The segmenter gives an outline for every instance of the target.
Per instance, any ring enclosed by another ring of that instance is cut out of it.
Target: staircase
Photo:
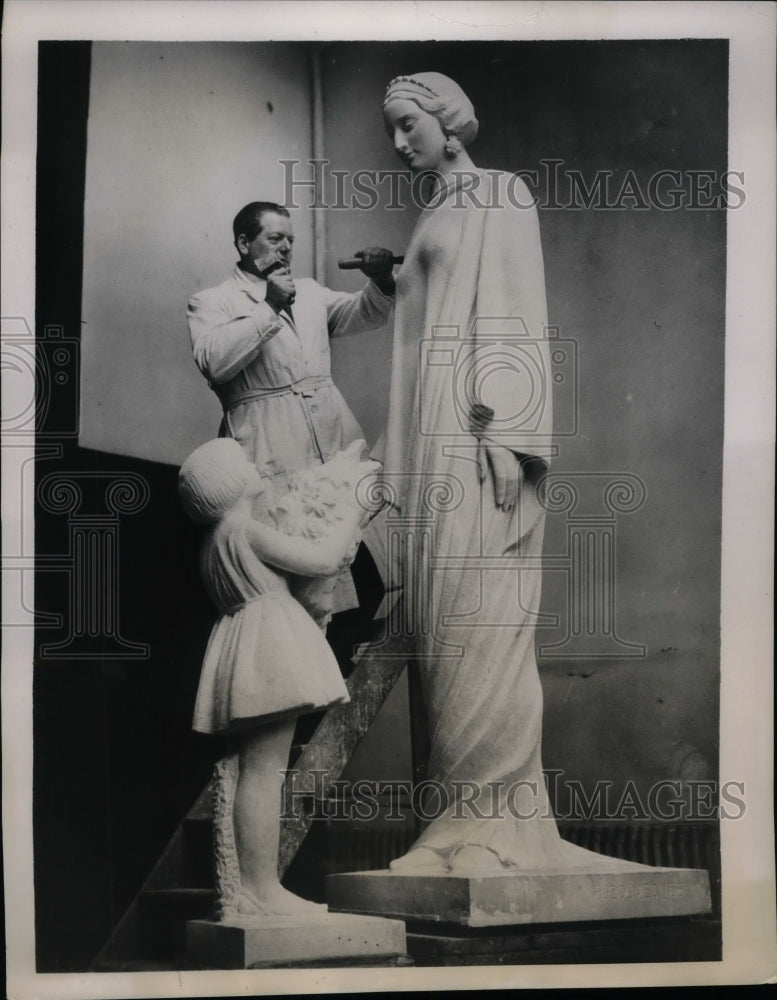
[[[210,915],[214,900],[213,877],[211,866],[211,838],[210,785],[208,785],[180,824],[130,907],[93,963],[91,971],[153,971],[187,967],[182,965],[186,920]]]

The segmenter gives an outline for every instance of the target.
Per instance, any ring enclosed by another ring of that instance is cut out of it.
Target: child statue
[[[261,478],[235,439],[223,438],[205,443],[186,459],[179,472],[179,494],[191,519],[212,525],[202,544],[200,566],[205,586],[220,615],[213,628],[204,658],[195,706],[193,728],[198,732],[227,735],[237,741],[238,751],[217,762],[214,778],[214,827],[218,918],[311,916],[326,912],[326,906],[303,899],[283,889],[278,876],[278,859],[282,773],[286,769],[297,716],[349,700],[336,660],[321,632],[328,618],[327,597],[334,575],[354,557],[356,536],[371,514],[356,502],[355,483],[374,474],[378,463],[359,461],[360,441],[314,471],[291,496],[277,517],[282,530],[257,522],[251,515],[252,501],[264,489]],[[307,592],[318,622],[290,592],[289,576],[300,590],[302,578],[314,578]]]

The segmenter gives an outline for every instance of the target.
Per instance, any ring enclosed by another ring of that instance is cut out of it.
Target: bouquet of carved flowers
[[[290,536],[304,537],[314,541],[323,538],[336,522],[342,520],[346,505],[359,506],[364,513],[360,521],[362,528],[376,511],[371,499],[378,463],[361,460],[366,447],[364,440],[357,440],[324,464],[300,472],[293,479],[290,491],[271,512],[278,530]],[[325,630],[332,615],[334,589],[343,575],[348,573],[361,539],[361,531],[357,531],[343,559],[338,573],[327,577],[290,576],[290,588],[293,595],[305,608],[321,629]]]

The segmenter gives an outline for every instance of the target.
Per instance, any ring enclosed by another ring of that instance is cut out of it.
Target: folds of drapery
[[[548,809],[540,758],[542,695],[534,653],[534,626],[539,612],[544,514],[537,497],[535,476],[526,478],[518,505],[509,513],[496,508],[491,474],[481,481],[477,461],[477,440],[469,430],[469,409],[477,401],[495,410],[484,438],[522,455],[549,460],[552,428],[551,385],[543,266],[536,210],[516,208],[505,199],[506,174],[483,174],[476,194],[482,203],[502,206],[480,209],[470,200],[462,216],[437,216],[451,206],[424,210],[408,249],[404,267],[419,267],[404,285],[415,301],[405,301],[400,279],[396,313],[390,407],[383,458],[387,491],[414,541],[407,547],[410,563],[401,570],[406,583],[403,601],[418,601],[419,607],[404,610],[407,621],[416,620],[413,646],[419,665],[430,726],[431,752],[427,774],[444,788],[450,807],[429,825],[419,843],[448,858],[464,845],[486,846],[504,863],[518,866],[532,857],[542,864],[560,841]],[[449,267],[424,269],[423,261],[436,259],[435,240],[442,240],[450,262],[452,232],[459,241]],[[457,782],[471,782],[466,822],[459,817]],[[421,605],[430,608],[428,627],[419,627]]]

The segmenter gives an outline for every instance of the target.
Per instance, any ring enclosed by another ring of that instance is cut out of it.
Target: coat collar
[[[245,271],[236,263],[233,273],[233,278],[237,287],[256,303],[261,302],[265,300],[266,292],[266,280],[257,276],[252,275]]]
[[[237,288],[245,294],[255,303],[265,302],[267,283],[265,279],[253,275],[245,271],[236,263],[233,274],[233,278]],[[290,310],[283,310],[280,317],[296,330],[295,322]]]

